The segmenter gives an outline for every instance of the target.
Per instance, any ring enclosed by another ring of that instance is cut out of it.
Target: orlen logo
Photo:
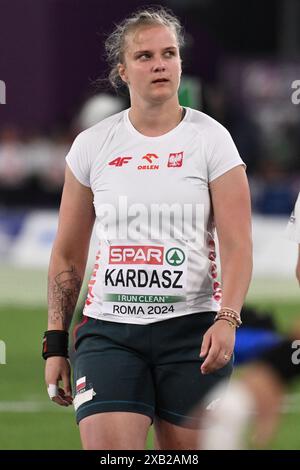
[[[142,264],[163,265],[164,247],[142,246],[134,246],[116,246],[110,247],[109,260],[109,264]]]
[[[121,166],[124,164],[126,164],[133,158],[131,157],[118,157],[116,158],[110,162],[109,161],[109,165],[114,166],[120,167]]]
[[[171,153],[169,154],[168,165],[166,166],[171,167],[181,167],[183,162],[183,152],[179,152],[177,153]]]
[[[152,162],[159,158],[156,154],[149,153],[142,157],[142,160],[146,160],[150,165],[145,164],[143,165],[138,165],[138,170],[157,170],[159,169],[159,165],[155,164]]]

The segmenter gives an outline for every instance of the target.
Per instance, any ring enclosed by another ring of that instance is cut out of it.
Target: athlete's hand
[[[202,374],[209,374],[223,367],[228,363],[233,353],[235,341],[235,328],[232,328],[226,320],[218,320],[208,329],[203,338],[200,354],[200,358],[206,358],[201,367]]]
[[[46,361],[45,372],[45,379],[50,399],[56,403],[62,406],[69,406],[73,402],[71,390],[70,373],[70,366],[69,362],[67,358],[58,356],[53,357],[49,357]],[[59,383],[60,379],[63,383],[63,388],[59,388]]]

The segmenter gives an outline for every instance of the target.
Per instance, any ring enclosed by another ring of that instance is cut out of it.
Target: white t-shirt
[[[294,209],[290,217],[288,224],[286,228],[286,234],[287,238],[300,244],[300,193],[299,193]]]
[[[217,280],[215,260],[214,226],[209,187],[210,182],[234,167],[244,165],[229,133],[223,126],[202,112],[186,107],[186,114],[178,126],[165,134],[157,137],[147,137],[138,132],[130,122],[127,109],[104,120],[78,135],[65,159],[79,182],[93,190],[96,216],[96,232],[99,239],[99,249],[89,285],[84,314],[94,318],[118,322],[146,324],[188,314],[218,310],[221,296],[221,287]]]

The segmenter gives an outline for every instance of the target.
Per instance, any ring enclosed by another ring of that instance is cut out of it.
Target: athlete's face
[[[121,78],[127,83],[130,92],[131,102],[138,100],[149,102],[161,102],[176,97],[179,86],[181,73],[181,61],[177,42],[175,34],[169,27],[153,25],[149,26],[144,26],[127,35],[124,57],[124,63],[119,65],[119,71]]]

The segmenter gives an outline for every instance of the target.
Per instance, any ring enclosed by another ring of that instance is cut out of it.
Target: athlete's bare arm
[[[250,194],[245,169],[241,166],[237,166],[223,175],[213,181],[210,185],[215,222],[220,246],[221,275],[222,279],[222,306],[226,307],[230,307],[240,312],[250,283],[252,271],[252,245],[251,212]]]
[[[68,330],[78,298],[86,265],[91,234],[95,218],[93,206],[93,198],[91,190],[79,183],[67,165],[66,169],[65,180],[60,210],[58,231],[51,255],[48,278],[48,330]],[[51,399],[63,407],[72,404],[70,373],[70,365],[67,357],[53,356],[46,359],[45,376],[46,386],[53,385],[57,387],[57,395]],[[59,381],[63,381],[63,388],[59,388]]]
[[[229,307],[240,313],[250,282],[252,271],[251,211],[250,196],[248,184],[244,168],[241,166],[237,166],[211,182],[210,187],[214,216],[220,247],[221,274],[222,284],[222,307]],[[206,332],[201,350],[206,359],[201,368],[202,372],[209,373],[224,366],[224,357],[231,355],[233,351],[235,338],[234,331],[226,320],[219,320]]]
[[[68,330],[79,294],[85,270],[91,234],[95,218],[92,191],[88,188],[79,183],[67,165],[66,169],[65,180],[60,210],[58,230],[51,256],[48,277],[48,330],[58,329]]]

